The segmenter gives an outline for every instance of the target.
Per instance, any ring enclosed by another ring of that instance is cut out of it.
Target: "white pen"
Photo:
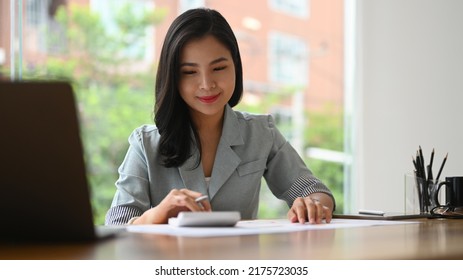
[[[195,199],[195,202],[201,207],[203,207],[201,203],[201,201],[209,199],[208,198],[208,196],[206,195],[202,195],[204,196],[201,196]]]
[[[359,210],[359,214],[372,215],[380,216],[384,216],[385,214],[385,212],[384,211],[376,210],[369,210],[361,209],[363,210]]]

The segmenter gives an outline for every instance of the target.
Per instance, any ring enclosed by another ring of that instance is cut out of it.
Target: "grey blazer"
[[[130,145],[125,158],[119,169],[119,178],[116,183],[116,191],[111,207],[106,216],[106,224],[125,224],[133,217],[138,216],[160,203],[173,188],[187,188],[204,194],[208,194],[213,211],[240,211],[243,219],[255,219],[257,215],[261,182],[263,176],[266,180],[267,184],[274,195],[278,198],[285,200],[290,207],[296,197],[304,197],[315,192],[324,192],[332,197],[330,190],[318,179],[314,177],[297,153],[276,128],[273,119],[270,115],[255,115],[234,111],[227,105],[224,117],[223,131],[218,147],[210,181],[208,189],[201,164],[196,167],[199,157],[198,148],[194,153],[183,165],[177,168],[166,168],[160,164],[161,160],[158,150],[160,136],[157,129],[154,125],[146,125],[138,128],[130,135],[129,140]]]

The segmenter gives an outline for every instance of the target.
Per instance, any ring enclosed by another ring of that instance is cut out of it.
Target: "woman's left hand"
[[[315,193],[305,197],[300,197],[294,200],[293,204],[290,210],[288,211],[287,216],[290,221],[294,223],[298,222],[302,224],[308,221],[311,224],[321,224],[324,218],[327,224],[331,222],[333,209],[334,205],[331,197],[323,193]]]

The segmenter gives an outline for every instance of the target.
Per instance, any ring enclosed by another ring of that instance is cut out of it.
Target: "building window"
[[[274,32],[270,34],[269,42],[270,66],[270,79],[272,82],[279,83],[286,85],[308,85],[308,47],[305,41],[297,37],[280,33]]]
[[[25,2],[25,21],[27,25],[26,30],[26,34],[24,43],[28,46],[35,46],[35,50],[37,53],[48,54],[52,54],[60,52],[65,44],[61,28],[53,18],[54,14],[52,14],[50,8],[54,1],[48,0],[29,0]],[[64,43],[59,46],[52,41],[50,34],[53,34],[53,38],[60,42]]]
[[[180,14],[190,9],[198,8],[200,7],[204,7],[205,5],[205,0],[180,0],[179,7],[179,14]]]
[[[49,0],[44,1],[36,0],[28,0],[26,3],[26,15],[27,24],[30,26],[40,26],[46,23],[47,21],[47,15],[48,15],[47,11],[49,4]]]
[[[276,11],[287,13],[294,16],[303,17],[308,17],[309,15],[309,0],[269,0],[270,4],[270,7]]]

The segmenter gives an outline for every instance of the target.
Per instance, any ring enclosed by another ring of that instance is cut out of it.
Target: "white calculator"
[[[236,225],[236,224],[241,218],[240,212],[236,211],[216,211],[214,212],[180,212],[176,218],[169,218],[168,222],[170,226],[171,225],[181,227],[231,227]]]

